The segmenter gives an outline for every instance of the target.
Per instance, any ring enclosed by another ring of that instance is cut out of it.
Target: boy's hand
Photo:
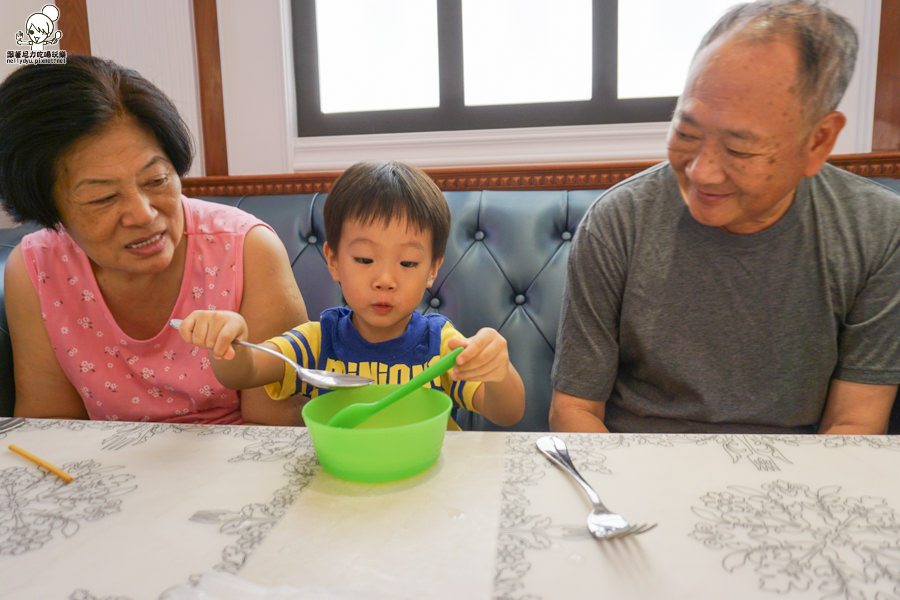
[[[182,339],[187,342],[210,350],[213,358],[221,360],[231,360],[236,354],[231,342],[237,339],[246,339],[248,335],[248,326],[243,316],[235,312],[227,311],[211,311],[199,310],[193,312],[184,319],[179,329]]]
[[[451,350],[460,347],[466,348],[457,358],[457,365],[450,371],[451,379],[458,380],[493,382],[503,381],[508,375],[510,366],[507,342],[497,331],[491,328],[482,328],[473,336],[467,339],[452,339],[448,342],[448,346]]]

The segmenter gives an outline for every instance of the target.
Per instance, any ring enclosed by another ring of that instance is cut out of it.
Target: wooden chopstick
[[[73,478],[71,475],[51,464],[23,449],[17,446],[11,444],[7,447],[12,451],[15,452],[41,466],[62,479],[67,483],[71,482]]]

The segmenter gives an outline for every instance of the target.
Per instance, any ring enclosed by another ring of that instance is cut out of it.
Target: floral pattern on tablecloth
[[[217,526],[221,533],[235,537],[235,541],[222,550],[222,560],[212,568],[233,574],[238,572],[252,553],[264,539],[266,535],[277,523],[318,471],[318,462],[313,454],[295,455],[298,448],[293,441],[268,440],[268,443],[257,441],[245,448],[241,456],[230,458],[232,462],[240,460],[267,461],[279,459],[288,460],[284,468],[290,483],[274,492],[268,504],[257,503],[245,505],[237,509],[213,509],[198,511],[191,517],[191,521]],[[305,438],[308,443],[308,434]]]
[[[122,510],[124,502],[140,488],[140,477],[115,462],[118,453],[157,445],[162,453],[175,436],[225,436],[238,442],[238,452],[221,456],[225,463],[281,463],[284,484],[259,501],[230,507],[225,497],[221,506],[198,509],[188,520],[192,522],[211,525],[223,541],[220,559],[207,568],[232,573],[237,572],[318,471],[319,467],[306,430],[288,427],[257,427],[123,422],[112,424],[93,421],[61,420],[29,420],[20,430],[87,432],[100,431],[111,433],[98,438],[98,450],[91,459],[77,459],[57,465],[74,477],[68,485],[57,477],[30,464],[0,470],[0,557],[37,552],[60,539],[75,538],[86,528]],[[69,600],[131,600],[131,595],[102,593],[79,587],[68,594]],[[188,581],[196,579],[199,573],[187,576]],[[159,598],[164,598],[167,592],[161,589]]]
[[[84,526],[99,521],[112,514],[120,512],[123,497],[135,491],[134,476],[122,471],[123,466],[109,465],[105,466],[93,460],[83,460],[63,464],[61,468],[73,476],[73,481],[68,484],[49,472],[28,466],[8,468],[0,472],[0,555],[18,555],[39,550],[55,539],[75,536]]]
[[[692,509],[699,519],[690,536],[710,549],[724,554],[721,565],[729,573],[749,568],[757,575],[759,590],[776,594],[813,590],[822,598],[888,598],[882,593],[886,586],[893,588],[893,597],[900,597],[900,519],[896,510],[883,498],[867,496],[856,497],[843,494],[840,485],[815,488],[782,480],[776,480],[756,488],[735,486],[706,493]]]
[[[884,498],[842,495],[840,486],[812,487],[777,479],[757,489],[735,486],[705,494],[691,510],[701,518],[689,536],[710,548],[727,552],[721,563],[728,573],[752,568],[759,578],[759,589],[776,595],[793,590],[819,590],[821,598],[900,598],[900,517]],[[550,469],[556,469],[535,448],[536,432],[507,435],[501,510],[493,593],[494,600],[539,600],[544,597],[529,586],[527,578],[543,552],[555,552],[562,545],[590,538],[585,526],[571,527],[555,523],[552,517],[534,510],[531,499]],[[827,449],[859,448],[900,453],[900,438],[893,436],[810,436],[683,434],[659,436],[654,434],[608,435],[560,434],[582,475],[600,476],[614,474],[614,457],[616,450],[642,447],[721,446],[723,465],[765,474],[792,467],[791,452],[808,445],[820,445]],[[886,585],[892,589],[892,595],[883,594]],[[866,543],[852,542],[863,537]]]

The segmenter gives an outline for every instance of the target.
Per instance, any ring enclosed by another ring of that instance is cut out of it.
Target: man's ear
[[[431,267],[427,281],[427,288],[432,286],[437,275],[438,271],[444,260],[443,256],[434,260]]]
[[[337,268],[337,259],[336,252],[332,250],[332,249],[326,240],[323,244],[323,249],[328,269],[334,281],[340,283],[339,271]]]
[[[846,124],[847,118],[842,112],[834,111],[824,116],[814,127],[807,140],[807,158],[804,176],[810,177],[818,173],[831,153],[840,132]]]

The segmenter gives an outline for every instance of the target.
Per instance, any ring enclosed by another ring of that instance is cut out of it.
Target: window
[[[698,40],[734,0],[386,0],[293,0],[293,30],[299,137],[314,136],[669,121]]]
[[[361,1],[357,0],[329,0],[315,4],[316,65],[319,85],[319,107],[323,114],[432,108],[440,106],[436,2],[416,0]]]

